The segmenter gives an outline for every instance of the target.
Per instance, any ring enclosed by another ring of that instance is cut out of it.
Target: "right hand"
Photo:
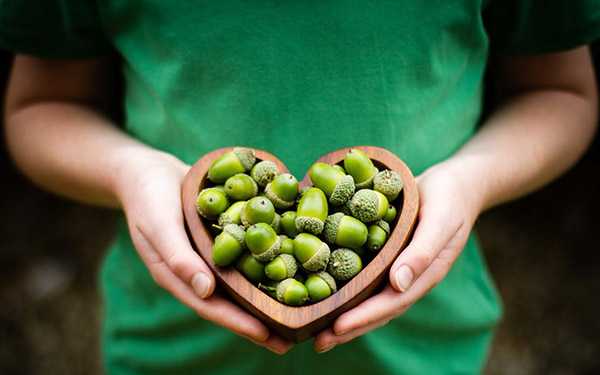
[[[192,309],[201,317],[228,329],[241,336],[278,354],[283,354],[291,348],[291,343],[269,332],[268,328],[257,319],[215,291],[215,279],[207,264],[192,248],[185,230],[180,194],[182,181],[190,167],[171,155],[155,151],[143,152],[130,150],[121,168],[117,171],[115,191],[127,216],[128,227],[134,246],[156,283]]]

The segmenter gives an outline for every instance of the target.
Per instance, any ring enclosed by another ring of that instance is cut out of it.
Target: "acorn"
[[[271,226],[265,223],[257,223],[248,228],[246,232],[245,241],[246,245],[254,257],[261,262],[269,262],[279,254],[281,245],[281,239],[275,232]]]
[[[275,231],[278,234],[282,233],[281,232],[281,216],[277,213],[275,211],[274,215],[272,223],[271,221],[271,226]]]
[[[379,191],[387,197],[388,201],[393,202],[391,201],[395,200],[403,188],[403,182],[399,173],[391,170],[385,170],[376,174],[373,180],[373,190]]]
[[[226,194],[234,201],[238,201],[247,200],[257,195],[258,191],[258,187],[256,183],[249,175],[243,173],[239,173],[235,175],[230,177],[226,181],[224,185]]]
[[[308,232],[319,235],[323,229],[325,219],[327,218],[328,209],[327,200],[324,193],[319,189],[314,187],[307,190],[302,196],[298,204],[295,222],[297,229],[302,232]]]
[[[250,174],[256,183],[262,188],[263,188],[275,178],[279,174],[279,170],[276,164],[269,160],[264,160],[255,164],[252,168]]]
[[[330,255],[330,250],[328,245],[317,237],[308,233],[300,233],[293,241],[294,251],[294,255],[305,270],[314,272],[323,270],[327,265]]]
[[[254,197],[247,202],[240,214],[242,224],[247,227],[257,223],[265,223],[269,224],[273,223],[275,216],[275,210],[273,205],[270,200],[264,197]]]
[[[353,177],[340,171],[328,164],[321,162],[317,162],[312,165],[308,174],[314,186],[322,190],[329,199],[330,203],[335,206],[340,206],[347,202],[352,196],[355,190]]]
[[[346,155],[344,159],[344,168],[348,174],[352,176],[354,180],[357,189],[370,188],[372,184],[374,176],[378,173],[378,169],[373,164],[369,158],[362,150],[356,149],[351,149]]]
[[[338,164],[334,164],[333,167],[334,168],[340,172],[344,174],[347,174],[343,167],[342,166]]]
[[[297,229],[295,221],[296,217],[296,211],[285,211],[281,216],[281,229],[288,237],[293,238],[299,233],[298,229]]]
[[[279,301],[284,303],[288,305],[297,306],[302,305],[307,302],[309,298],[307,289],[304,284],[293,278],[289,278],[282,281],[277,285],[276,292],[276,297]]]
[[[294,255],[294,253],[293,240],[289,238],[285,235],[280,235],[281,241],[281,246],[280,253],[285,254]]]
[[[391,223],[395,218],[397,214],[397,210],[396,210],[395,206],[394,206],[390,204],[387,209],[386,213],[383,218],[386,222]]]
[[[323,233],[326,241],[331,245],[337,245],[341,247],[345,247],[355,249],[362,247],[367,240],[368,229],[364,223],[354,217],[346,215],[342,213],[334,213],[336,214],[329,215],[325,222]]]
[[[217,236],[215,238],[212,253],[212,259],[215,264],[222,267],[227,266],[235,261],[242,253],[245,248],[245,231],[241,226],[234,224],[229,224],[224,227],[222,232]]]
[[[363,189],[356,192],[352,198],[349,205],[353,216],[363,222],[367,223],[379,220],[383,218],[387,212],[389,204],[387,198],[381,193],[377,191],[368,189]]]
[[[220,214],[218,218],[218,222],[219,226],[223,227],[228,224],[241,224],[241,212],[245,205],[247,201],[239,201],[234,203],[230,206],[224,212]]]
[[[218,184],[223,183],[230,177],[238,173],[243,173],[250,170],[256,161],[254,150],[247,148],[236,147],[230,152],[225,153],[213,161],[208,170],[208,179],[214,183]]]
[[[236,267],[245,277],[254,282],[258,282],[262,281],[265,277],[265,265],[257,260],[256,258],[249,253],[246,253],[240,257],[236,264]]]
[[[280,254],[271,261],[265,266],[265,275],[269,278],[273,280],[279,281],[283,280],[287,278],[292,278],[296,274],[298,267],[296,260],[293,255],[285,254]]]
[[[324,299],[328,297],[332,294],[337,291],[337,286],[335,280],[331,275],[326,272],[317,272],[309,275],[306,280],[305,283],[310,298],[312,302],[317,302]]]
[[[366,246],[368,250],[374,252],[378,252],[385,244],[389,235],[390,231],[390,227],[388,223],[383,220],[379,220],[378,222],[370,226],[369,226]]]
[[[198,213],[203,217],[207,219],[215,219],[229,207],[229,201],[225,193],[221,190],[217,188],[208,188],[202,190],[198,195],[196,201],[196,208]]]
[[[277,175],[273,180],[273,181],[266,185],[265,192],[265,196],[270,199],[274,206],[279,209],[286,209],[292,207],[294,204],[299,191],[299,187],[297,179],[292,175],[288,173]]]
[[[327,268],[327,272],[334,277],[336,281],[346,281],[352,278],[362,270],[362,261],[359,255],[349,249],[341,248],[332,252]]]

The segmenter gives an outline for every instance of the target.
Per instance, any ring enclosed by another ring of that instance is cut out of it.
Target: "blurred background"
[[[597,235],[600,230],[600,222],[595,216],[600,210],[600,138],[596,137],[595,143],[576,167],[555,182],[534,194],[485,213],[478,222],[477,227],[490,269],[504,301],[505,315],[497,333],[486,370],[487,374],[600,374],[600,259]],[[45,193],[32,185],[14,169],[2,141],[0,152],[0,239],[0,374],[100,374],[98,330],[102,311],[96,281],[100,261],[112,237],[114,212],[79,205]],[[0,99],[4,89],[12,56],[0,51]],[[600,46],[594,46],[597,71],[600,67]]]

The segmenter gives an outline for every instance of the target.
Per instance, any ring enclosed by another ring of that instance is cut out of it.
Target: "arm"
[[[289,344],[269,333],[268,329],[256,319],[214,291],[215,281],[210,269],[192,248],[185,233],[180,198],[181,183],[189,167],[173,156],[146,146],[118,129],[104,113],[111,90],[111,71],[109,62],[103,59],[70,61],[58,60],[45,60],[24,56],[16,56],[8,87],[5,109],[5,128],[8,148],[18,167],[37,184],[56,193],[84,202],[110,207],[121,208],[125,211],[132,240],[138,253],[156,282],[205,319],[210,320],[278,353],[282,353],[289,349]]]
[[[569,51],[538,56],[506,58],[501,61],[495,77],[499,83],[502,100],[480,131],[451,158],[430,168],[417,178],[421,199],[419,222],[411,242],[399,256],[390,270],[390,283],[384,290],[338,318],[331,329],[323,331],[315,341],[315,349],[322,352],[381,326],[403,313],[443,279],[462,250],[477,217],[483,210],[521,196],[542,186],[558,176],[575,163],[584,152],[593,138],[597,120],[597,97],[593,68],[587,46]]]

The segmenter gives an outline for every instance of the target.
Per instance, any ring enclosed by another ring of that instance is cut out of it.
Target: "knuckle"
[[[419,273],[426,269],[431,263],[433,259],[433,258],[432,254],[428,251],[424,251],[420,250],[422,251],[417,252],[413,258],[413,263],[414,267]]]
[[[168,267],[177,275],[181,275],[185,273],[185,271],[188,267],[189,262],[187,261],[186,257],[182,255],[178,252],[174,252],[173,254],[168,257],[167,262]]]

